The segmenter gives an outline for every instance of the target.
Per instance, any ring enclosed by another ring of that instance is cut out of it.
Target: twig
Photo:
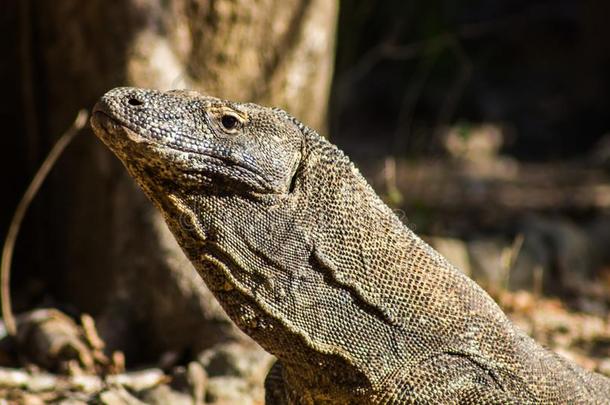
[[[12,312],[10,296],[10,274],[12,258],[15,244],[23,219],[28,208],[41,185],[58,158],[77,133],[86,125],[88,117],[88,112],[82,108],[78,113],[72,125],[57,141],[39,168],[20,201],[15,211],[6,236],[2,251],[2,256],[0,268],[0,283],[2,315],[6,326],[7,332],[12,336],[16,336],[16,323]]]
[[[523,234],[519,233],[515,238],[511,246],[503,249],[500,260],[501,260],[502,276],[502,286],[504,289],[508,289],[510,278],[511,273],[514,268],[517,259],[521,251],[523,245],[524,239]]]
[[[101,339],[96,328],[94,318],[87,314],[81,314],[81,323],[84,333],[86,339],[88,343],[91,348],[97,351],[103,351],[105,346],[105,342]]]

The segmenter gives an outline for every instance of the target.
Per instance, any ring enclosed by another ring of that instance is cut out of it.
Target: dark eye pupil
[[[233,129],[237,126],[238,122],[237,118],[233,116],[229,115],[225,115],[221,117],[221,122],[224,128],[229,130]]]

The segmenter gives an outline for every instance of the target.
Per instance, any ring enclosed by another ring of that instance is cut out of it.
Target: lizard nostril
[[[142,101],[134,97],[130,97],[128,100],[128,104],[134,106],[139,106],[145,103]]]

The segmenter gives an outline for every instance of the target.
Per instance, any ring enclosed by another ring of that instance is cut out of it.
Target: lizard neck
[[[315,138],[307,144],[311,146],[303,194],[311,196],[303,206],[309,221],[313,255],[312,269],[324,275],[324,295],[340,297],[333,313],[328,315],[328,323],[335,342],[349,342],[344,345],[353,361],[376,384],[400,369],[404,370],[414,366],[432,356],[447,352],[472,354],[481,357],[494,353],[498,344],[519,349],[521,339],[504,314],[488,294],[408,229],[387,205],[383,203],[359,172],[340,151],[322,139]],[[506,336],[504,342],[497,343],[496,335]],[[361,353],[361,346],[367,347],[368,353]]]
[[[487,342],[477,336],[480,328],[508,329],[506,318],[489,297],[473,283],[411,232],[378,197],[358,171],[338,149],[317,135],[310,135],[304,160],[299,168],[291,193],[275,197],[264,203],[244,196],[207,193],[170,194],[158,202],[180,244],[226,311],[239,327],[282,361],[287,373],[326,389],[371,390],[380,385],[399,370],[408,369],[438,353],[472,349],[472,353],[485,353]],[[332,370],[342,370],[343,382],[332,381]]]

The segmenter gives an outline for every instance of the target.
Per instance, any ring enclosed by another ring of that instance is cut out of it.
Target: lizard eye
[[[239,119],[235,116],[234,115],[225,113],[221,118],[221,123],[224,129],[231,132],[237,130],[241,123]]]

